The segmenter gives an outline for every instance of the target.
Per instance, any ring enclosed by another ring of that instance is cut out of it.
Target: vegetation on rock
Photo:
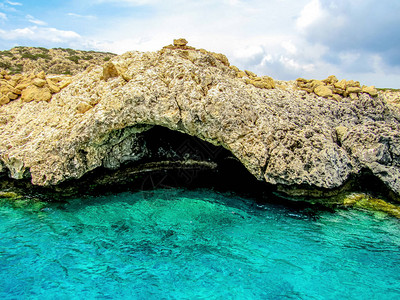
[[[116,54],[91,51],[87,51],[59,48],[48,49],[41,47],[23,47],[19,46],[9,50],[0,51],[0,71],[4,70],[12,74],[34,72],[38,73],[44,71],[48,74],[63,74],[74,75],[83,71],[92,65],[99,65],[115,56]]]

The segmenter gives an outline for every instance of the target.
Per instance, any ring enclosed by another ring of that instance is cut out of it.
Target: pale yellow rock
[[[51,94],[50,90],[46,87],[42,88],[40,88],[34,85],[32,85],[22,91],[21,98],[22,102],[41,101],[50,101],[51,99]]]
[[[214,57],[218,60],[222,62],[225,66],[229,66],[230,64],[228,58],[224,55],[220,53],[217,53],[211,52],[211,55]]]
[[[7,96],[10,100],[14,100],[18,98],[18,95],[11,92],[10,91],[7,95]]]
[[[363,90],[361,88],[352,86],[348,86],[350,87],[347,87],[346,92],[348,94],[355,93],[359,93]]]
[[[319,86],[318,86],[314,89],[314,93],[322,97],[327,98],[333,95],[332,90],[325,86],[321,85]]]
[[[325,79],[322,81],[325,82],[327,84],[333,84],[338,82],[338,79],[335,77],[337,76],[331,75],[329,76]]]
[[[346,134],[347,134],[348,130],[348,128],[344,126],[337,126],[335,129],[338,141],[341,143],[343,142],[343,139]]]
[[[275,82],[273,78],[268,76],[263,76],[262,78],[261,76],[262,82],[263,82],[267,85],[266,89],[272,89],[276,87]]]
[[[374,97],[378,96],[378,92],[374,86],[363,86],[362,88],[362,92],[365,93],[367,93],[373,97]]]
[[[343,95],[345,91],[345,90],[338,88],[334,86],[329,88],[333,91],[332,92],[339,95]]]
[[[238,72],[236,73],[240,72],[239,68],[238,68],[235,66],[234,65],[230,65],[230,68],[236,72]]]
[[[339,95],[334,93],[332,96],[333,99],[337,101],[341,101],[344,99]]]
[[[0,94],[0,106],[6,104],[10,102],[10,99],[6,96],[3,95],[2,97]]]
[[[63,89],[72,83],[72,79],[71,78],[67,78],[63,80],[62,80],[59,85],[60,89]]]
[[[246,75],[250,77],[256,77],[258,76],[254,73],[248,70],[245,70]]]
[[[29,82],[25,82],[23,83],[19,83],[18,86],[17,84],[15,88],[19,90],[22,90],[28,87],[30,84]]]
[[[310,86],[314,91],[317,87],[322,86],[326,86],[326,84],[322,81],[318,80],[314,80],[310,83]]]
[[[52,80],[46,79],[46,81],[51,92],[51,93],[55,94],[53,93],[58,93],[61,89],[58,85],[53,82]]]
[[[104,64],[103,69],[103,79],[106,81],[111,78],[116,77],[120,76],[119,75],[118,71],[114,64],[112,62],[108,62]]]
[[[349,95],[350,99],[354,100],[358,100],[359,98],[358,99],[358,94],[356,93],[350,93]]]
[[[247,74],[245,72],[241,71],[240,70],[237,74],[237,77],[242,78],[247,76]]]
[[[310,82],[310,80],[303,78],[297,78],[296,81],[298,83],[302,83],[306,84],[306,83]]]
[[[346,81],[347,80],[343,79],[338,82],[334,83],[334,87],[335,87],[344,91],[345,89],[346,91]]]
[[[346,86],[349,87],[360,87],[360,83],[358,81],[350,80],[346,82]]]
[[[173,42],[174,46],[178,47],[182,47],[187,45],[188,43],[188,41],[187,40],[183,38],[178,38],[180,39],[174,39]]]
[[[40,88],[45,86],[46,84],[46,80],[39,78],[37,78],[33,80],[32,83],[36,86]]]
[[[85,102],[81,102],[77,104],[76,110],[77,112],[83,114],[92,108],[93,107],[89,104]]]
[[[43,71],[41,71],[41,72],[36,75],[36,76],[38,79],[42,79],[45,80],[46,78],[45,72]]]

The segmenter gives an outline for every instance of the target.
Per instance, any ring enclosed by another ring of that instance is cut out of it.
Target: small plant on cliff
[[[105,61],[109,61],[111,58],[108,56],[107,56],[103,59]]]
[[[85,56],[83,56],[82,59],[85,60],[89,60],[93,59],[93,56],[89,55]]]
[[[76,63],[77,65],[79,62],[80,57],[76,55],[71,55],[73,56],[65,57],[68,59]]]

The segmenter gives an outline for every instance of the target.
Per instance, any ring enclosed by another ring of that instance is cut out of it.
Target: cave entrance
[[[259,181],[227,150],[221,146],[216,146],[195,137],[160,126],[155,126],[139,135],[146,150],[146,155],[139,160],[124,163],[116,171],[103,168],[99,168],[72,182],[62,183],[57,189],[66,195],[71,194],[94,194],[112,192],[147,190],[162,188],[173,188],[177,187],[192,188],[211,188],[221,191],[232,191],[258,197],[269,192],[270,186],[263,182]]]

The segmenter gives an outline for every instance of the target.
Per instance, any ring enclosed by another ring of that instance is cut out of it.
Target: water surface
[[[0,206],[0,299],[7,299],[239,299],[400,299],[400,222],[396,219],[380,214],[353,210],[332,212],[293,208],[271,204],[261,205],[233,194],[222,194],[209,190],[164,189],[72,200],[65,204],[55,204],[42,208],[29,206],[19,209],[4,200]]]

